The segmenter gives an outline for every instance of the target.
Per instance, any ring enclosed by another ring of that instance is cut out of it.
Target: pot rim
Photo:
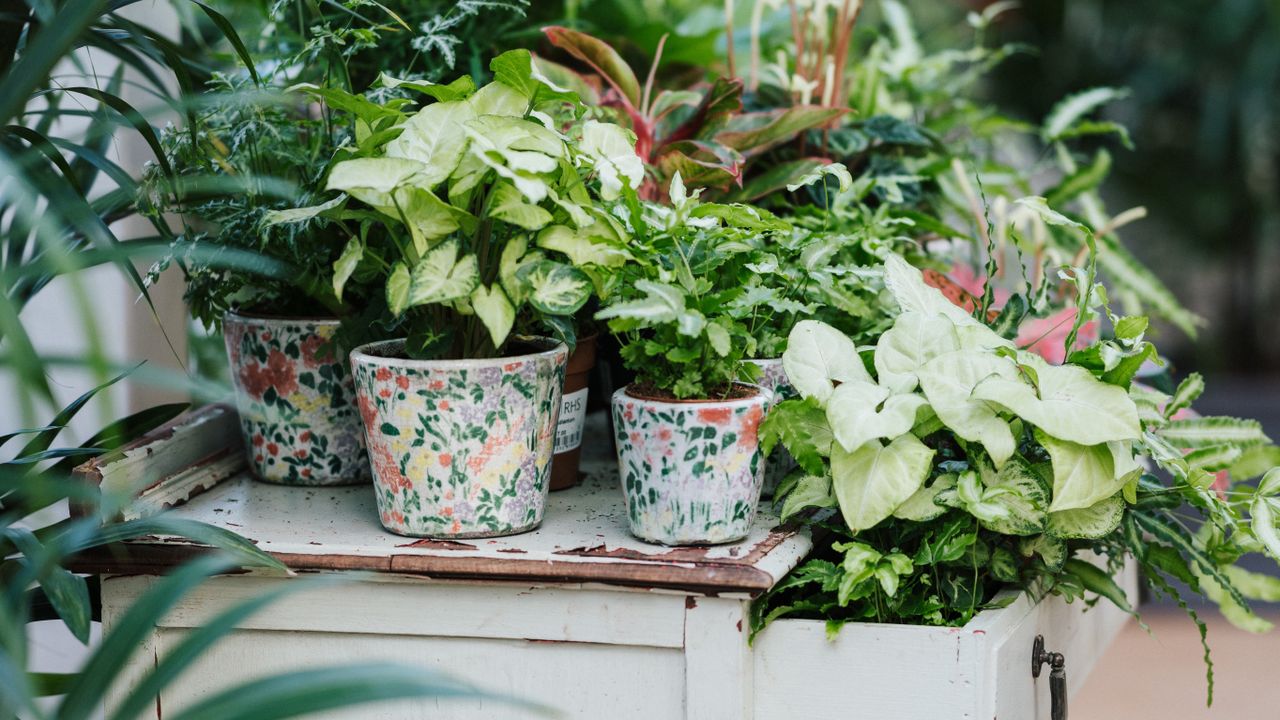
[[[420,369],[430,368],[445,369],[475,368],[507,363],[545,358],[552,358],[558,353],[564,352],[566,363],[568,356],[568,348],[563,342],[540,336],[519,338],[531,342],[550,344],[547,349],[534,352],[490,358],[441,359],[425,360],[384,356],[373,352],[381,347],[403,345],[407,338],[400,338],[371,342],[358,346],[350,352],[349,357],[352,364],[360,363],[368,365]]]
[[[343,321],[334,317],[308,316],[276,315],[247,313],[228,309],[223,316],[224,325],[228,320],[240,321],[245,324],[255,323],[260,324],[294,324],[303,323],[321,326],[340,326]]]
[[[758,404],[770,405],[774,393],[764,386],[752,383],[739,382],[735,384],[754,389],[756,394],[743,398],[729,399],[675,399],[667,400],[633,396],[627,392],[631,385],[624,386],[613,393],[613,401],[617,402],[622,399],[654,405],[669,406],[676,408],[682,407],[715,405],[726,406],[748,406]]]

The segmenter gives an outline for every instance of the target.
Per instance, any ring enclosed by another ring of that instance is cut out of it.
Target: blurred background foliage
[[[1039,117],[1066,93],[1101,85],[1127,87],[1132,93],[1110,109],[1115,119],[1129,126],[1135,145],[1133,152],[1116,151],[1112,178],[1106,189],[1119,206],[1143,203],[1150,211],[1149,220],[1134,225],[1126,237],[1132,249],[1171,286],[1183,302],[1207,321],[1197,344],[1175,332],[1165,333],[1161,348],[1183,367],[1239,374],[1275,373],[1280,366],[1280,281],[1280,82],[1280,4],[1270,0],[1125,0],[1036,0],[1003,17],[998,29],[1004,40],[1027,42],[1039,51],[1013,58],[993,74],[988,91],[1003,104],[1026,116]]]

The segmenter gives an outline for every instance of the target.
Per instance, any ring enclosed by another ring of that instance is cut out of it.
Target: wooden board
[[[231,437],[227,449],[210,448],[209,437],[226,437],[225,424],[235,416],[223,409],[201,411],[142,441],[114,458],[84,467],[83,474],[91,478],[145,478],[147,482],[118,480],[119,487],[144,486],[150,494],[165,486],[164,479],[180,479],[184,488],[201,488],[171,510],[172,516],[205,522],[240,533],[296,570],[355,569],[443,578],[492,579],[565,583],[602,583],[716,593],[758,594],[772,586],[803,559],[813,545],[807,531],[780,526],[776,515],[763,507],[745,541],[723,546],[672,548],[645,543],[630,535],[615,461],[609,455],[603,415],[589,417],[582,469],[586,479],[576,488],[551,494],[542,526],[533,532],[504,538],[452,541],[408,538],[386,532],[379,523],[371,487],[302,488],[273,485],[254,480],[242,469],[227,476],[225,464],[208,463],[206,459],[240,451]],[[109,548],[85,556],[76,564],[80,571],[106,573],[158,573],[200,551],[183,539],[160,537]],[[208,482],[198,479],[208,470]]]

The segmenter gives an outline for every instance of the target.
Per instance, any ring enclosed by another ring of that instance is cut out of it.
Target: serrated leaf
[[[1042,132],[1043,137],[1048,141],[1056,140],[1073,125],[1082,120],[1089,114],[1105,104],[1127,97],[1129,93],[1127,89],[1107,87],[1096,87],[1068,96],[1055,105],[1046,118]]]
[[[827,459],[830,455],[834,439],[823,408],[811,399],[790,399],[773,406],[758,430],[763,452],[768,455],[778,442],[782,443],[804,471],[810,475],[823,476],[827,475]]]
[[[852,453],[846,452],[838,444],[832,447],[831,468],[833,486],[842,514],[851,532],[856,533],[871,528],[891,516],[894,510],[913,495],[923,484],[930,472],[934,451],[909,434],[897,438],[886,447],[875,443],[864,446]]]
[[[1264,434],[1261,424],[1255,420],[1220,416],[1175,420],[1155,431],[1158,436],[1179,448],[1190,449],[1197,449],[1220,445],[1228,445],[1244,448],[1270,443],[1270,439]]]
[[[1227,445],[1221,445],[1198,449],[1189,453],[1185,457],[1186,462],[1192,467],[1212,473],[1227,469],[1232,464],[1239,459],[1243,452],[1239,447]]]
[[[1166,418],[1171,418],[1180,411],[1190,407],[1202,394],[1205,389],[1205,383],[1202,375],[1193,372],[1179,384],[1173,395],[1165,405],[1164,414]]]

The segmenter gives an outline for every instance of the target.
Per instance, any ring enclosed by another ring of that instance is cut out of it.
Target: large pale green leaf
[[[818,321],[804,320],[796,324],[789,335],[787,348],[783,355],[784,369],[791,384],[803,397],[815,399],[819,404],[824,406],[838,383],[855,381],[872,382],[871,377],[864,366],[853,341],[837,329]]]
[[[455,208],[442,200],[429,190],[415,187],[406,187],[394,192],[395,205],[380,207],[380,211],[404,220],[411,232],[415,247],[419,253],[425,253],[434,241],[444,238],[460,229],[469,229],[463,225],[464,220],[469,227],[474,221],[474,217],[465,211]]]
[[[464,128],[465,123],[475,118],[475,113],[469,101],[460,100],[449,102],[438,102],[427,106],[412,116],[403,124],[403,132],[386,145],[386,155],[390,158],[404,158],[422,163],[424,167],[416,181],[421,187],[432,189],[451,175],[457,167],[466,150],[467,140]]]
[[[826,411],[827,418],[835,438],[846,451],[853,452],[868,443],[881,438],[892,439],[911,431],[916,422],[917,411],[927,402],[919,394],[891,394],[888,389],[867,381],[851,380],[840,384],[828,398]]]
[[[930,484],[921,488],[894,510],[893,517],[914,522],[926,522],[938,517],[946,512],[947,508],[935,501],[940,494],[954,489],[956,484],[956,476],[952,474],[946,474],[938,477]]]
[[[488,287],[479,284],[470,296],[471,307],[489,332],[494,346],[500,348],[508,336],[515,320],[515,309],[499,284],[496,283]]]
[[[634,135],[618,125],[588,119],[583,127],[582,139],[579,148],[592,164],[592,168],[601,184],[601,197],[607,201],[617,200],[624,185],[634,190],[639,188],[644,179],[644,163],[636,153]]]
[[[565,225],[553,225],[542,230],[537,236],[537,245],[544,249],[564,253],[575,266],[595,265],[604,267],[617,268],[623,266],[631,256],[627,250],[598,235],[596,224],[583,229],[575,229]]]
[[[1057,439],[1038,431],[1036,437],[1049,453],[1053,468],[1053,493],[1050,512],[1088,508],[1119,493],[1133,472],[1141,472],[1133,458],[1129,443],[1118,442],[1086,446]]]
[[[551,213],[539,206],[526,201],[524,196],[510,183],[502,182],[495,185],[490,196],[488,214],[489,216],[529,230],[540,230],[553,220]]]
[[[1015,452],[1014,437],[1006,421],[1000,418],[994,406],[985,401],[972,398],[973,390],[980,383],[992,376],[1012,376],[1017,374],[1016,366],[1005,358],[979,351],[960,350],[941,355],[925,363],[918,372],[921,387],[931,407],[944,424],[962,439],[982,444],[998,468]]]
[[[1031,378],[1020,376],[992,376],[978,384],[973,391],[974,398],[998,404],[1056,438],[1086,445],[1140,438],[1141,429],[1136,406],[1123,388],[1102,382],[1082,367],[1071,365],[1052,365],[1036,359],[1032,364],[1035,375]]]
[[[940,314],[958,326],[981,324],[964,310],[950,301],[938,290],[926,284],[921,271],[911,265],[904,259],[897,255],[890,255],[885,259],[884,270],[884,283],[903,312],[917,312],[929,318]]]
[[[493,82],[481,88],[468,99],[476,116],[493,115],[511,117],[522,117],[529,104],[529,98],[514,88],[501,82]]]
[[[471,154],[499,175],[511,181],[520,192],[532,203],[539,203],[548,196],[548,184],[543,176],[556,170],[565,151],[564,142],[554,133],[535,122],[516,117],[483,115],[465,124],[464,129],[470,140],[468,147]]]
[[[571,315],[583,306],[591,295],[592,285],[590,277],[576,267],[551,260],[541,260],[536,262],[523,264],[517,272],[517,279],[526,289],[526,299],[539,311],[554,315]]]
[[[340,162],[331,169],[325,189],[342,191],[372,206],[379,208],[393,208],[392,192],[400,187],[415,183],[418,177],[427,171],[426,165],[417,161],[401,158],[359,158]]]
[[[881,384],[898,392],[909,392],[918,386],[918,370],[928,361],[945,353],[960,349],[955,324],[944,316],[930,315],[915,311],[908,311],[900,315],[889,330],[882,334],[877,343],[875,354],[875,367]]]
[[[1112,497],[1086,508],[1058,511],[1049,514],[1049,520],[1046,532],[1052,536],[1064,539],[1097,539],[1107,537],[1119,527],[1126,506],[1122,497]]]
[[[460,244],[455,240],[449,240],[439,244],[424,256],[412,270],[407,307],[436,303],[442,303],[468,298],[479,284],[480,280],[475,256],[469,253],[460,255]]]
[[[846,452],[837,444],[832,448],[831,467],[833,486],[843,516],[851,531],[856,533],[873,527],[888,517],[919,490],[929,475],[934,452],[912,435],[908,434],[897,438],[886,447],[875,443],[865,445],[853,453]]]

